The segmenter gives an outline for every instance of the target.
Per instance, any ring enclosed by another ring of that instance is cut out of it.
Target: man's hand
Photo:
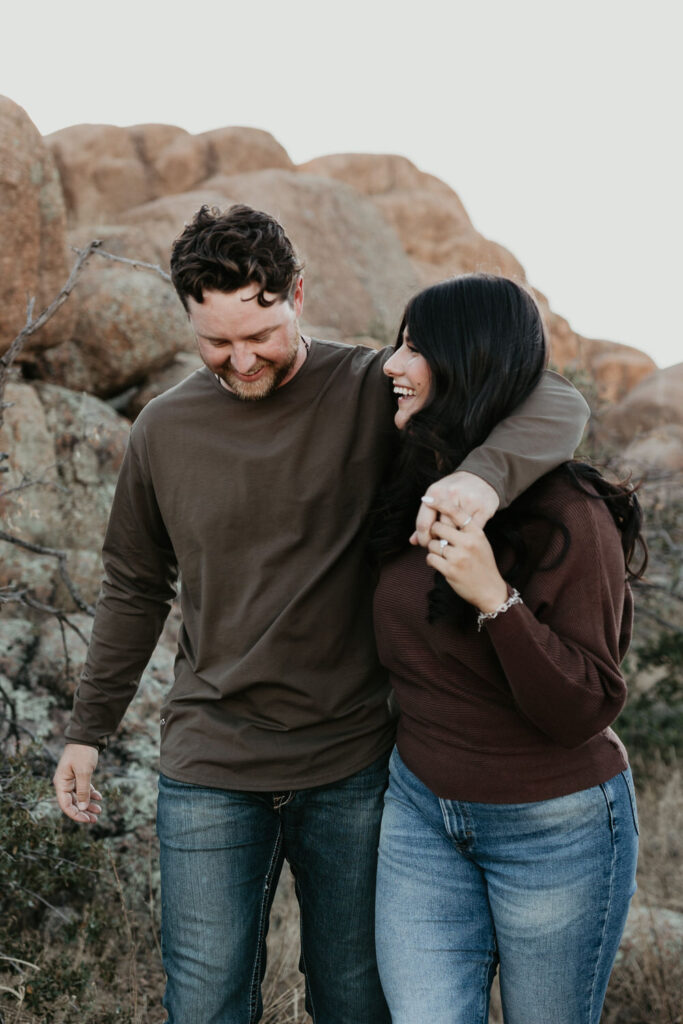
[[[437,481],[429,487],[423,499],[416,521],[416,530],[410,539],[411,544],[427,547],[432,535],[432,528],[440,515],[448,517],[452,522],[463,517],[471,516],[473,524],[482,529],[499,507],[499,497],[494,488],[480,477],[466,471],[458,471]]]
[[[95,823],[100,812],[102,796],[91,784],[91,778],[98,762],[98,750],[94,747],[74,743],[66,745],[53,778],[58,804],[65,815],[77,822],[87,824]]]

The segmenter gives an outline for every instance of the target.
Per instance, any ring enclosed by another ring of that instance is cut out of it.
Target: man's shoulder
[[[311,352],[316,366],[324,367],[330,369],[334,367],[348,367],[351,372],[358,372],[364,369],[370,370],[375,369],[380,370],[392,350],[387,347],[375,348],[361,344],[351,344],[343,342],[311,338]]]
[[[159,421],[164,422],[175,416],[183,406],[195,403],[198,398],[214,392],[215,388],[210,372],[203,366],[195,370],[180,382],[149,401],[144,407],[137,418],[136,424],[150,425]]]

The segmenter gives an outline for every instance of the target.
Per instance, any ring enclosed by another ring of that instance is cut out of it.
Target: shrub
[[[634,655],[639,670],[657,669],[662,670],[655,682],[642,692],[632,694],[624,710],[617,720],[616,729],[633,756],[637,757],[643,769],[648,772],[648,763],[658,753],[671,760],[675,759],[683,732],[683,633],[661,633],[653,640],[637,648]]]
[[[149,1001],[158,1006],[163,974],[155,951],[156,923],[139,897],[143,878],[139,852],[128,839],[124,857],[116,847],[116,793],[108,793],[110,827],[82,828],[58,814],[49,781],[53,768],[50,756],[34,744],[10,756],[0,747],[0,1013],[13,1003],[16,1024],[76,1024],[108,1024],[115,1021],[137,1024],[144,1020],[148,1000],[139,983],[138,960],[146,962],[145,984],[153,989]],[[115,860],[126,866],[120,878]]]

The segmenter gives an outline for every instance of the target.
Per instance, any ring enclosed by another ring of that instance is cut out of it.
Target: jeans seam
[[[489,953],[489,958],[484,971],[483,978],[483,982],[480,991],[480,1001],[479,1024],[485,1024],[488,1019],[488,1013],[490,1005],[490,991],[497,968],[497,960],[495,951]]]
[[[622,771],[621,777],[627,790],[634,828],[637,836],[639,835],[640,829],[637,808],[637,801],[635,793],[635,787],[632,778],[630,780],[627,771]]]
[[[255,1024],[258,1004],[258,995],[261,983],[261,968],[263,961],[263,952],[265,940],[265,925],[269,913],[270,891],[277,863],[282,846],[283,827],[280,820],[273,851],[265,879],[260,912],[256,951],[250,989],[249,1024]]]
[[[596,988],[603,948],[612,901],[616,868],[617,848],[617,829],[612,805],[607,788],[608,783],[602,783],[600,787],[604,796],[609,816],[610,832],[612,851],[612,855],[610,867],[610,878],[608,895],[605,913],[603,919],[600,940],[595,963],[589,998],[589,1018],[592,1022]]]

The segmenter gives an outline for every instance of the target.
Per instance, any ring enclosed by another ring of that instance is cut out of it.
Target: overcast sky
[[[121,0],[109,5],[97,0],[24,0],[4,6],[0,63],[0,91],[24,107],[43,134],[74,123],[171,123],[195,133],[227,125],[247,125],[270,130],[297,162],[331,152],[388,152],[402,154],[455,188],[479,231],[510,249],[525,267],[529,280],[548,295],[552,306],[583,335],[628,343],[648,352],[661,367],[683,360],[683,335],[679,315],[683,258],[682,59],[682,4],[677,0],[562,0],[392,0],[258,0],[193,1]]]

